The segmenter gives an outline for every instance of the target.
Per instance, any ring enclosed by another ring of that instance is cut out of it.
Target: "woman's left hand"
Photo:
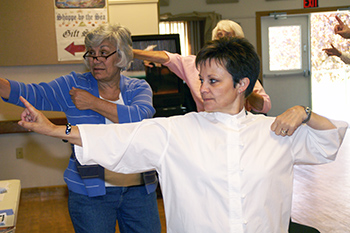
[[[73,87],[69,92],[69,93],[71,96],[71,98],[77,109],[82,110],[92,109],[91,108],[91,107],[96,97],[84,90]]]
[[[271,130],[275,132],[276,135],[287,136],[288,136],[292,135],[297,128],[301,125],[304,118],[306,114],[303,106],[295,106],[291,108],[290,108],[283,113],[281,115],[277,116],[275,120],[271,126]]]

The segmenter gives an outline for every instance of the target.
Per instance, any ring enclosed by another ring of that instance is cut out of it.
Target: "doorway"
[[[298,105],[311,106],[309,64],[309,20],[308,15],[287,16],[286,14],[276,14],[261,18],[262,58],[262,69],[264,88],[271,100],[272,108],[267,115],[276,116],[282,113],[287,109],[293,106]]]
[[[257,14],[261,21],[257,31],[259,34],[257,47],[262,55],[263,77],[264,88],[271,98],[272,104],[272,108],[268,115],[275,116],[280,114],[290,107],[296,105],[304,105],[311,106],[315,112],[330,118],[342,120],[350,122],[350,102],[350,65],[345,64],[337,57],[328,57],[322,49],[330,46],[330,42],[343,52],[350,51],[350,40],[346,40],[338,35],[334,35],[334,27],[337,23],[335,17],[337,14],[346,24],[350,25],[350,20],[349,11],[335,11],[335,9],[319,9],[319,12],[304,12],[288,14],[288,12],[270,13],[262,12],[265,16]],[[285,41],[284,45],[277,45],[284,57],[278,61],[294,64],[301,64],[301,67],[295,66],[288,70],[274,70],[270,68],[273,61],[270,56],[276,57],[276,54],[271,54],[271,43],[269,35],[272,31],[280,41]],[[289,33],[295,31],[292,35],[287,33],[283,33],[287,26]],[[292,63],[288,60],[290,57],[294,59]],[[301,36],[294,36],[300,32]],[[278,28],[279,32],[272,30]],[[301,56],[297,56],[300,50]],[[292,40],[301,40],[296,42]],[[305,37],[307,41],[303,41]]]

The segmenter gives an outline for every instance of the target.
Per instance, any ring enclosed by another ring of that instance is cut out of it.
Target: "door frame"
[[[300,9],[288,10],[268,11],[262,11],[256,12],[256,39],[257,43],[256,45],[257,53],[258,53],[261,58],[262,56],[262,47],[261,26],[261,17],[269,16],[272,14],[285,14],[289,15],[304,14],[308,14],[322,12],[332,11],[336,11],[340,9],[350,8],[350,5],[346,6],[329,7],[317,8],[312,8]],[[262,72],[260,72],[260,76],[259,78],[262,83],[263,83],[263,81]],[[261,65],[262,66],[262,62]],[[262,67],[261,68],[262,71]]]
[[[276,15],[273,17],[265,17],[261,22],[261,26],[262,42],[261,51],[262,69],[261,69],[263,77],[270,76],[285,76],[298,75],[309,76],[310,70],[310,55],[309,51],[310,41],[310,30],[309,26],[310,22],[309,18],[310,14],[300,14],[296,15]],[[281,70],[270,70],[270,65],[269,58],[270,60],[269,47],[269,33],[268,31],[270,27],[278,27],[280,26],[300,26],[300,61],[300,68]],[[266,49],[263,49],[265,45]]]

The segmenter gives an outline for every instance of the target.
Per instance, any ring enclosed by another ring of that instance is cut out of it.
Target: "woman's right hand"
[[[24,98],[20,96],[20,99],[26,108],[21,115],[21,121],[18,122],[19,125],[31,131],[41,134],[53,137],[64,139],[69,141],[70,143],[81,146],[82,144],[80,134],[77,126],[71,126],[71,132],[67,134],[66,131],[66,126],[60,126],[56,125],[49,121],[47,117],[43,113],[39,111],[35,108]]]
[[[322,50],[326,52],[325,53],[329,56],[336,56],[340,57],[342,54],[337,48],[336,49],[332,43],[330,44],[331,46],[331,48],[325,48]]]
[[[25,105],[26,108],[24,110],[21,115],[21,121],[18,122],[19,125],[29,130],[29,131],[33,131],[42,134],[51,136],[51,134],[54,130],[56,126],[48,120],[48,119],[43,113],[39,111],[30,104],[26,99],[21,96],[20,98],[21,102]]]

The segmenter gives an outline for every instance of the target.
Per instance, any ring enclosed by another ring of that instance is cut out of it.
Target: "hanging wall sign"
[[[108,22],[107,7],[106,0],[55,0],[55,14],[56,34],[58,57],[58,61],[69,61],[82,60],[82,57],[85,51],[84,39],[88,31],[89,31],[101,24]]]
[[[304,8],[311,8],[318,7],[318,0],[304,0]]]

